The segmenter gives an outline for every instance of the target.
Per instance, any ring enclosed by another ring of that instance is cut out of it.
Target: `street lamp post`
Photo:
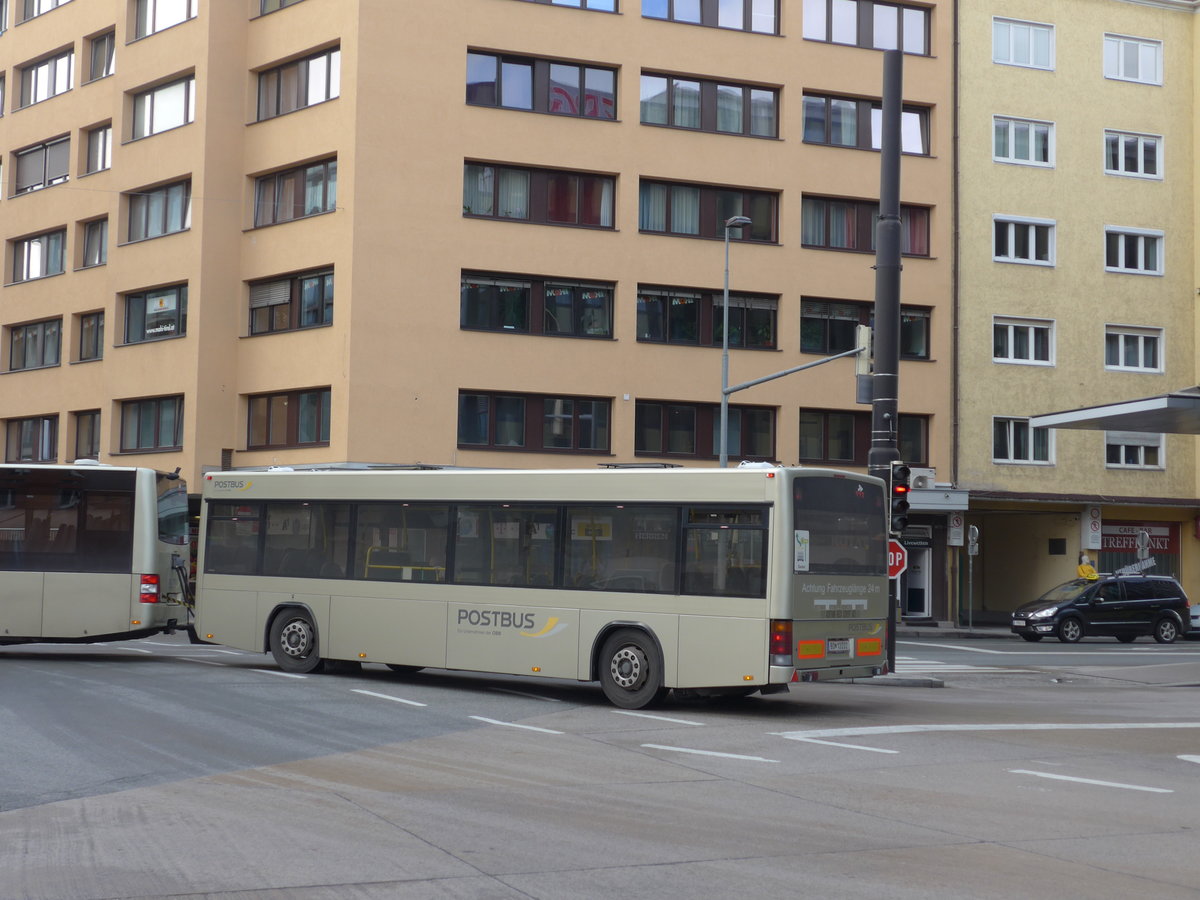
[[[729,373],[729,253],[731,228],[742,228],[752,224],[752,220],[744,216],[734,216],[724,221],[724,278],[723,301],[722,354],[719,448],[719,467],[728,467],[728,395]]]

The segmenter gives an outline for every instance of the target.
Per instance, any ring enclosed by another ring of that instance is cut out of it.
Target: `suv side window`
[[[1172,599],[1184,596],[1179,585],[1172,581],[1157,581],[1152,583],[1154,590],[1152,595],[1158,598]]]
[[[1150,600],[1159,597],[1166,596],[1163,592],[1164,585],[1158,582],[1142,581],[1130,581],[1125,583],[1125,589],[1127,598],[1132,601]]]
[[[1121,598],[1121,584],[1118,582],[1109,582],[1099,586],[1095,595],[1096,601],[1108,602],[1119,601]]]

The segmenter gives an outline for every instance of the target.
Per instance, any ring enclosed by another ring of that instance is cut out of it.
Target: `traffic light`
[[[899,461],[892,461],[891,466],[890,491],[890,509],[889,532],[894,535],[900,535],[906,526],[910,507],[909,496],[911,490],[910,479],[911,472],[909,466]]]

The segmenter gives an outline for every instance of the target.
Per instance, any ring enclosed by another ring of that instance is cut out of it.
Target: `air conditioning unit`
[[[935,468],[926,468],[910,467],[910,482],[911,488],[915,490],[932,489],[935,487],[935,478],[936,472]]]

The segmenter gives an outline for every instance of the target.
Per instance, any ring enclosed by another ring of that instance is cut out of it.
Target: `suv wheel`
[[[1177,623],[1170,617],[1163,617],[1156,622],[1154,628],[1154,637],[1157,642],[1161,644],[1166,644],[1173,643],[1179,635],[1179,628]]]
[[[1064,643],[1077,643],[1083,636],[1083,626],[1081,620],[1074,616],[1068,616],[1059,623],[1057,634],[1058,639]]]

